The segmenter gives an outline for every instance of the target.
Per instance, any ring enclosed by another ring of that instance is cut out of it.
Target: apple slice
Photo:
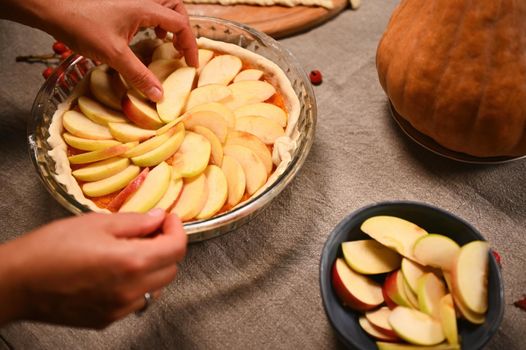
[[[365,317],[370,324],[378,331],[382,333],[395,340],[398,338],[398,337],[392,328],[388,321],[391,311],[388,307],[382,307],[373,311],[369,311],[365,313]]]
[[[241,165],[245,174],[246,182],[246,188],[249,195],[253,194],[264,185],[267,180],[267,174],[265,166],[261,160],[253,151],[246,147],[238,145],[226,145],[223,149],[224,154],[235,158]]]
[[[98,181],[113,175],[125,169],[130,163],[127,158],[110,158],[87,166],[73,171],[72,174],[77,180],[84,181]]]
[[[161,39],[157,38],[148,38],[139,41],[131,46],[132,51],[136,54],[141,61],[144,62],[151,58],[153,51],[159,46],[165,42]]]
[[[266,144],[273,145],[276,139],[284,135],[285,133],[283,128],[278,124],[274,121],[263,117],[253,116],[249,116],[245,117],[241,117],[236,119],[236,130],[247,132],[252,134],[256,136],[260,139]]]
[[[183,115],[166,124],[160,128],[156,130],[156,134],[159,135],[160,135],[168,131],[183,121],[183,120],[187,117]]]
[[[157,103],[157,111],[161,120],[166,123],[171,121],[180,116],[190,94],[196,74],[196,69],[192,67],[182,67],[170,74],[162,84],[164,92],[162,100]]]
[[[238,73],[242,67],[242,62],[240,58],[232,55],[224,54],[225,55],[220,55],[213,58],[204,66],[200,73],[198,83],[198,87],[210,84],[221,84],[226,86]]]
[[[209,165],[204,172],[207,181],[208,193],[207,199],[201,211],[196,215],[196,219],[200,220],[209,218],[216,214],[223,206],[227,198],[228,191],[226,178],[224,173],[221,168],[215,165]]]
[[[344,305],[358,311],[367,311],[373,309],[379,305],[384,301],[382,294],[382,287],[373,280],[352,270],[345,262],[342,258],[337,258],[332,269],[332,284],[336,293]]]
[[[148,129],[141,128],[130,123],[108,123],[108,127],[110,132],[113,137],[119,141],[124,142],[143,141],[151,137],[156,135],[156,131]]]
[[[400,306],[391,311],[389,318],[389,323],[398,336],[410,343],[418,345],[435,345],[441,343],[445,338],[441,325],[438,321],[436,321],[428,315],[419,311],[405,307]]]
[[[386,290],[385,282],[384,285],[382,287],[382,294],[384,298],[385,303],[390,310],[391,308],[391,310],[398,306],[389,296],[387,293],[387,288]]]
[[[407,282],[405,278],[402,278],[403,281],[404,291],[406,297],[409,302],[411,307],[415,309],[420,309],[419,304],[418,298],[417,294],[412,291]]]
[[[236,206],[241,200],[245,192],[246,185],[246,181],[245,174],[241,165],[235,158],[234,158],[227,155],[223,157],[222,168],[226,178],[228,186],[227,204],[229,208]]]
[[[179,68],[184,66],[179,59],[159,59],[158,60],[152,61],[148,67],[153,74],[158,78],[161,83],[172,73]]]
[[[388,275],[385,280],[383,286],[384,291],[384,295],[387,295],[391,301],[398,305],[408,307],[413,307],[407,296],[405,290],[404,281],[401,270],[396,270]]]
[[[227,86],[218,84],[211,84],[202,86],[192,90],[188,98],[184,111],[187,111],[199,105],[215,102],[221,101],[227,98],[232,94],[230,89]]]
[[[263,102],[267,100],[276,93],[276,89],[269,83],[262,81],[241,81],[228,85],[232,92],[230,97],[223,101],[226,107],[230,108],[231,110],[235,110],[245,105]]]
[[[94,100],[86,96],[82,96],[78,98],[78,105],[83,114],[95,123],[103,125],[107,125],[109,122],[124,123],[127,121],[122,113],[116,111],[108,108]]]
[[[389,341],[396,341],[400,339],[396,336],[391,336],[384,333],[375,328],[366,317],[360,315],[359,319],[359,323],[362,329],[368,334],[376,339],[380,340]]]
[[[194,177],[204,171],[208,165],[211,153],[211,144],[206,138],[199,134],[192,132],[186,132],[184,139],[177,153],[174,155],[172,165],[180,177]]]
[[[206,65],[214,56],[214,52],[210,50],[206,49],[198,49],[198,64],[197,73],[199,74]],[[183,66],[188,66],[184,57],[180,57],[180,61]]]
[[[73,135],[69,133],[63,133],[63,138],[68,145],[79,150],[90,151],[98,150],[121,144],[121,143],[115,140],[97,140],[82,138]]]
[[[430,272],[430,269],[423,266],[406,258],[403,258],[401,264],[401,270],[403,274],[405,280],[413,293],[417,293],[418,289],[418,282],[419,278],[425,274],[425,273]]]
[[[269,149],[259,138],[252,134],[245,132],[232,130],[227,134],[227,138],[224,145],[240,145],[248,148],[252,150],[262,161],[265,166],[268,176],[272,172],[273,166],[272,156]]]
[[[453,261],[455,261],[460,249],[459,245],[454,241],[448,237],[437,234],[429,234],[423,237],[422,237],[416,241],[413,250],[413,254],[417,260],[423,264],[449,271],[451,270]]]
[[[205,173],[200,173],[198,176],[183,179],[184,182],[182,191],[171,213],[174,213],[180,217],[182,221],[188,221],[194,218],[199,213],[206,203],[208,196],[208,189]]]
[[[242,81],[247,80],[260,80],[264,73],[261,70],[257,69],[245,69],[238,73],[234,79],[234,82]]]
[[[155,48],[152,55],[152,61],[171,59],[176,59],[180,57],[181,55],[175,48],[173,43],[171,42],[165,42]]]
[[[72,164],[82,164],[95,162],[103,160],[114,157],[120,155],[124,153],[136,145],[138,143],[129,143],[113,146],[107,148],[89,152],[79,154],[68,157],[69,162]]]
[[[227,131],[227,125],[225,120],[218,114],[214,112],[208,111],[200,111],[186,115],[184,122],[185,127],[190,130],[193,130],[196,125],[204,126],[210,130],[215,133],[218,138],[222,144],[226,139]]]
[[[162,198],[168,188],[172,172],[171,167],[166,162],[162,162],[150,171],[143,183],[139,188],[122,206],[119,210],[119,212],[137,212],[144,213],[153,208],[158,201]]]
[[[75,136],[82,138],[96,140],[112,140],[113,138],[108,127],[98,124],[94,122],[89,119],[84,115],[74,110],[69,110],[64,113],[63,118],[63,126],[67,131]]]
[[[165,133],[153,137],[141,143],[123,154],[123,157],[129,157],[129,158],[138,156],[148,152],[162,145],[175,133],[177,128],[175,126]]]
[[[82,187],[84,194],[90,197],[97,197],[106,195],[117,191],[125,187],[139,174],[140,170],[139,166],[130,165],[120,172],[114,175],[104,179],[98,181],[85,183]]]
[[[397,217],[389,216],[377,216],[367,219],[361,226],[361,230],[372,238],[376,240],[380,243],[395,250],[402,255],[414,261],[416,260],[413,255],[413,247],[416,240],[423,236],[427,235],[426,231],[418,226],[406,220]]]
[[[182,124],[175,127],[175,131],[173,135],[168,138],[164,143],[148,152],[142,154],[131,158],[133,163],[142,167],[146,167],[153,166],[157,165],[166,160],[176,153],[181,146],[185,137],[185,132],[184,128]],[[160,135],[160,137],[164,135]]]
[[[231,129],[235,128],[235,117],[233,112],[222,104],[217,102],[209,103],[193,107],[192,109],[185,113],[185,115],[191,114],[200,111],[209,111],[214,112],[220,115],[224,118],[227,123],[227,128]]]
[[[209,129],[205,127],[200,125],[193,126],[193,131],[203,136],[210,142],[211,146],[211,152],[210,163],[217,166],[221,167],[223,159],[223,147],[219,139],[214,132]]]
[[[379,341],[375,343],[377,344],[378,350],[460,350],[460,346],[458,345],[447,344],[443,343],[432,346],[425,346],[411,345],[402,343],[385,342]]]
[[[126,200],[137,191],[145,180],[149,172],[149,168],[144,168],[141,172],[118,193],[110,202],[106,208],[112,212],[117,212]]]
[[[249,116],[257,116],[266,118],[274,121],[284,128],[287,124],[287,115],[285,111],[274,104],[261,102],[261,103],[250,104],[239,108],[234,111],[235,117],[238,118]]]
[[[486,312],[488,307],[488,293],[487,289],[488,277],[488,260],[489,256],[488,247],[488,243],[484,241],[473,241],[461,247],[453,266],[452,275],[453,288],[458,294],[460,300],[467,308],[475,313],[482,314]]]
[[[439,313],[439,317],[442,327],[444,333],[447,340],[450,344],[459,344],[458,334],[458,330],[455,311],[453,301],[451,294],[448,294],[443,296],[439,302],[439,307],[438,305]]]
[[[163,196],[159,201],[153,208],[160,208],[165,210],[169,210],[173,205],[179,196],[181,192],[183,186],[183,182],[182,178],[178,177],[175,171],[171,167],[171,177],[168,188]]]
[[[121,110],[121,99],[126,90],[125,86],[122,83],[116,72],[105,65],[101,65],[93,70],[90,75],[90,90],[93,96],[101,103],[115,110]]]
[[[132,90],[129,90],[123,98],[122,101],[122,109],[124,113],[128,118],[131,121],[138,126],[142,128],[149,129],[155,129],[159,128],[165,124],[160,120],[160,119],[155,108],[154,108],[145,100],[136,95]]]
[[[349,241],[341,244],[342,251],[346,262],[354,271],[364,274],[377,274],[390,272],[400,267],[401,256],[388,248],[373,240],[358,240],[356,241]]]
[[[440,315],[440,310],[439,305],[440,301],[446,294],[446,288],[444,284],[435,274],[431,273],[426,273],[418,279],[418,284],[417,291],[419,306],[421,311],[431,316],[436,319],[439,319]]]

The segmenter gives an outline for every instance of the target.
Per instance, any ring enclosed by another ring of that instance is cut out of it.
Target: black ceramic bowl
[[[470,224],[464,220],[446,211],[423,203],[404,201],[392,201],[379,203],[362,208],[350,214],[335,227],[325,244],[322,252],[320,266],[320,285],[324,308],[329,319],[341,341],[349,348],[364,349],[376,349],[375,340],[364,332],[358,323],[359,313],[343,306],[332,287],[331,278],[331,268],[336,258],[343,256],[340,248],[341,242],[371,238],[360,231],[360,225],[371,216],[384,215],[396,216],[415,223],[429,232],[443,234],[455,240],[460,246],[474,240],[484,240],[483,236]],[[473,325],[460,319],[458,325],[461,344],[462,349],[481,349],[496,332],[502,320],[504,311],[504,302],[502,280],[500,270],[494,257],[490,253],[488,290],[489,304],[485,323],[481,325]]]

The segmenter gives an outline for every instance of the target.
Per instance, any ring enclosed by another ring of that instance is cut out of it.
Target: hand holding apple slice
[[[389,216],[374,216],[363,222],[361,226],[361,230],[372,238],[376,240],[380,243],[395,250],[400,254],[414,261],[417,261],[413,254],[413,247],[416,241],[421,237],[427,235],[426,231],[413,223],[397,217]]]
[[[422,345],[426,346],[440,344],[445,338],[441,325],[441,324],[433,319],[428,315],[419,311],[405,307],[400,306],[391,311],[389,318],[389,323],[399,337],[413,344]]]
[[[166,162],[162,162],[150,171],[143,183],[135,193],[123,204],[119,210],[119,212],[138,212],[142,213],[146,212],[155,206],[155,205],[163,196],[168,188],[172,172],[171,167]]]
[[[400,255],[388,248],[373,240],[359,240],[341,243],[341,247],[346,263],[355,271],[364,274],[377,274],[390,272],[400,267],[401,259]]]

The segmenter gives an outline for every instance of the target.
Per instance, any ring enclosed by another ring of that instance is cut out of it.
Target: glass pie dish
[[[249,220],[273,200],[290,182],[301,167],[307,156],[313,141],[316,122],[316,104],[311,85],[305,73],[291,54],[278,43],[266,35],[244,25],[224,20],[207,17],[191,17],[190,22],[196,36],[231,43],[256,53],[272,61],[280,67],[290,81],[300,103],[300,114],[294,130],[297,134],[296,146],[291,155],[291,160],[283,171],[274,181],[267,183],[266,188],[251,198],[228,211],[205,220],[187,222],[184,226],[191,242],[205,240],[233,230]],[[48,154],[52,148],[48,141],[49,131],[53,116],[59,105],[67,100],[91,68],[95,67],[94,62],[81,56],[72,56],[62,63],[45,83],[37,95],[32,110],[32,117],[28,127],[28,142],[33,163],[46,188],[59,203],[74,215],[91,211],[87,206],[77,201],[57,179],[54,159]],[[147,33],[142,31],[139,36]]]

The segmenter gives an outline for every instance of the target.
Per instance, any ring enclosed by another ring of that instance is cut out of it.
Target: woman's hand
[[[0,246],[0,256],[2,260],[0,267],[0,305],[8,307],[4,315],[0,311],[0,324],[16,319],[27,319],[74,326],[102,328],[134,311],[144,308],[144,293],[149,292],[158,295],[161,289],[173,280],[177,271],[176,263],[182,260],[186,251],[187,238],[180,220],[174,215],[165,215],[162,210],[155,210],[147,214],[88,214],[51,223],[8,243]]]
[[[91,58],[108,64],[121,73],[126,80],[137,88],[153,101],[159,101],[162,96],[162,86],[158,80],[133,53],[128,45],[140,27],[156,27],[156,32],[162,36],[168,31],[174,34],[173,43],[177,50],[184,54],[187,63],[197,68],[198,62],[196,41],[191,29],[186,11],[181,0],[103,0],[99,1],[85,0],[0,0],[0,17],[15,20],[28,25],[39,28],[49,33],[59,40],[64,42],[74,51]]]

